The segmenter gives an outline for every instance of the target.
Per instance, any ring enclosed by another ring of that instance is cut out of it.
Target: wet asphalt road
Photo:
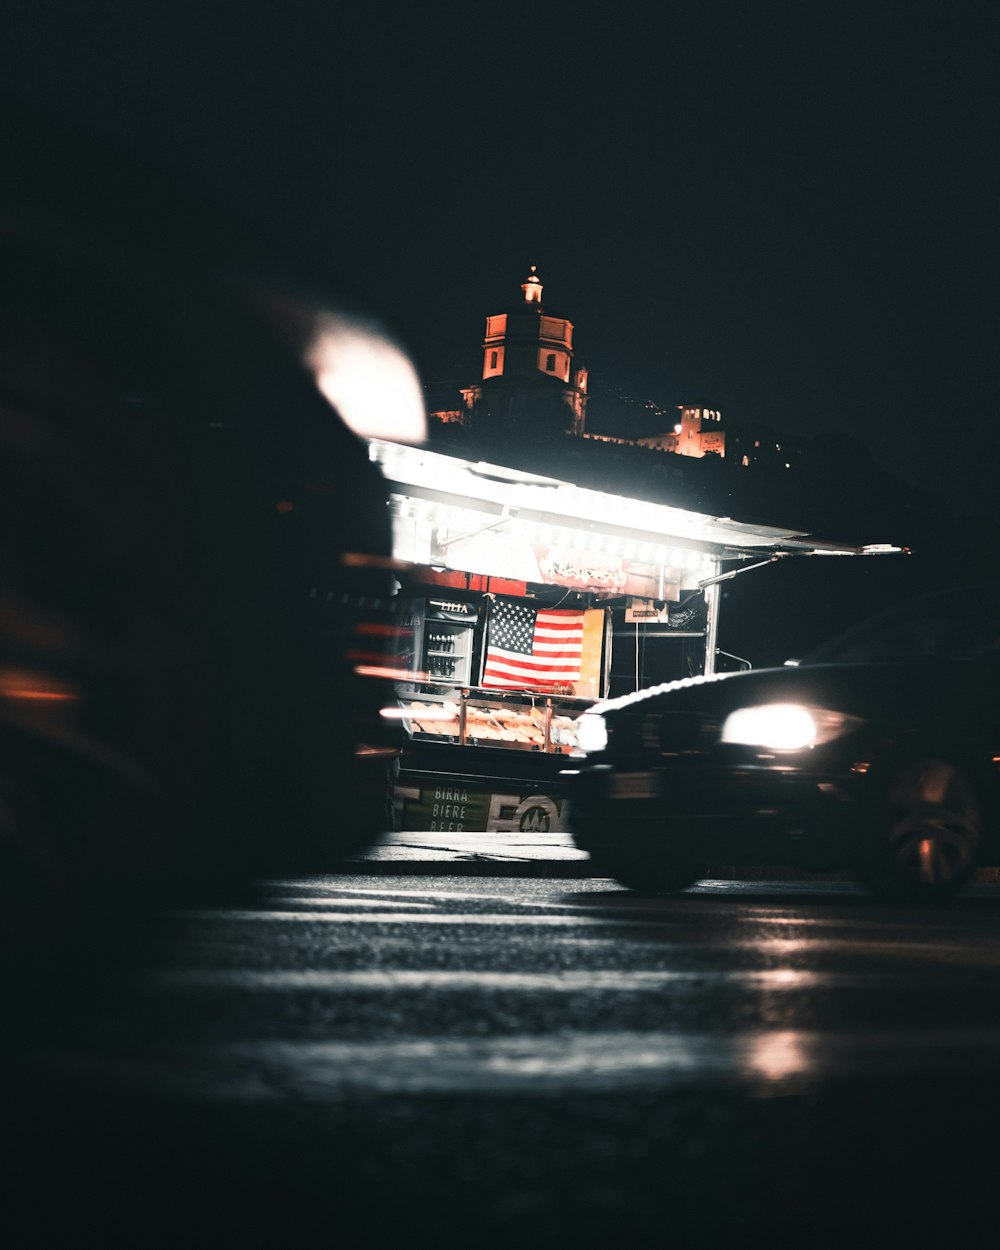
[[[34,1029],[9,1031],[5,1075],[8,1139],[16,1146],[6,1205],[31,1233],[11,1245],[305,1245],[363,1247],[520,1245],[633,1247],[745,1245],[762,1237],[797,1245],[963,1244],[978,1236],[994,1240],[1000,1121],[1000,886],[980,886],[950,907],[886,907],[843,884],[713,882],[676,897],[638,897],[607,881],[357,875],[273,881],[238,906],[174,914],[133,973],[95,977],[74,1009],[51,1002]]]

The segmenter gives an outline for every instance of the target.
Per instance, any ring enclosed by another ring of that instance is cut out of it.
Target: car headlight
[[[577,748],[585,754],[600,752],[606,748],[608,740],[606,721],[602,715],[588,711],[579,717],[576,724]]]
[[[754,746],[772,750],[795,751],[822,745],[845,735],[862,723],[858,717],[826,709],[797,704],[769,704],[738,709],[729,714],[722,726],[721,742]]]

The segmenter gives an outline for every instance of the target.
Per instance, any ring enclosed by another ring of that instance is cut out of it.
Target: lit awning
[[[778,526],[754,524],[582,487],[569,482],[481,461],[472,461],[415,446],[406,446],[375,439],[369,440],[370,456],[381,468],[392,495],[464,511],[486,524],[516,532],[518,526],[544,526],[563,535],[566,542],[578,544],[598,535],[609,541],[655,548],[651,558],[662,564],[671,548],[703,553],[711,562],[762,558],[780,554],[853,556],[898,553],[904,549],[887,544],[850,545],[818,540],[801,531]]]

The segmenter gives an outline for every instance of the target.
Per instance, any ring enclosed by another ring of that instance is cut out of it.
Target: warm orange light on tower
[[[525,301],[529,303],[534,302],[541,303],[542,293],[543,288],[541,281],[536,274],[537,265],[530,265],[530,276],[522,285]]]

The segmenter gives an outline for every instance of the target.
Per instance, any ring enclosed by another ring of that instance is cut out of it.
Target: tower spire
[[[536,303],[541,304],[542,293],[543,287],[541,281],[536,275],[537,266],[533,263],[530,267],[530,272],[529,276],[525,282],[521,284],[521,288],[524,294],[524,298],[527,303]]]

